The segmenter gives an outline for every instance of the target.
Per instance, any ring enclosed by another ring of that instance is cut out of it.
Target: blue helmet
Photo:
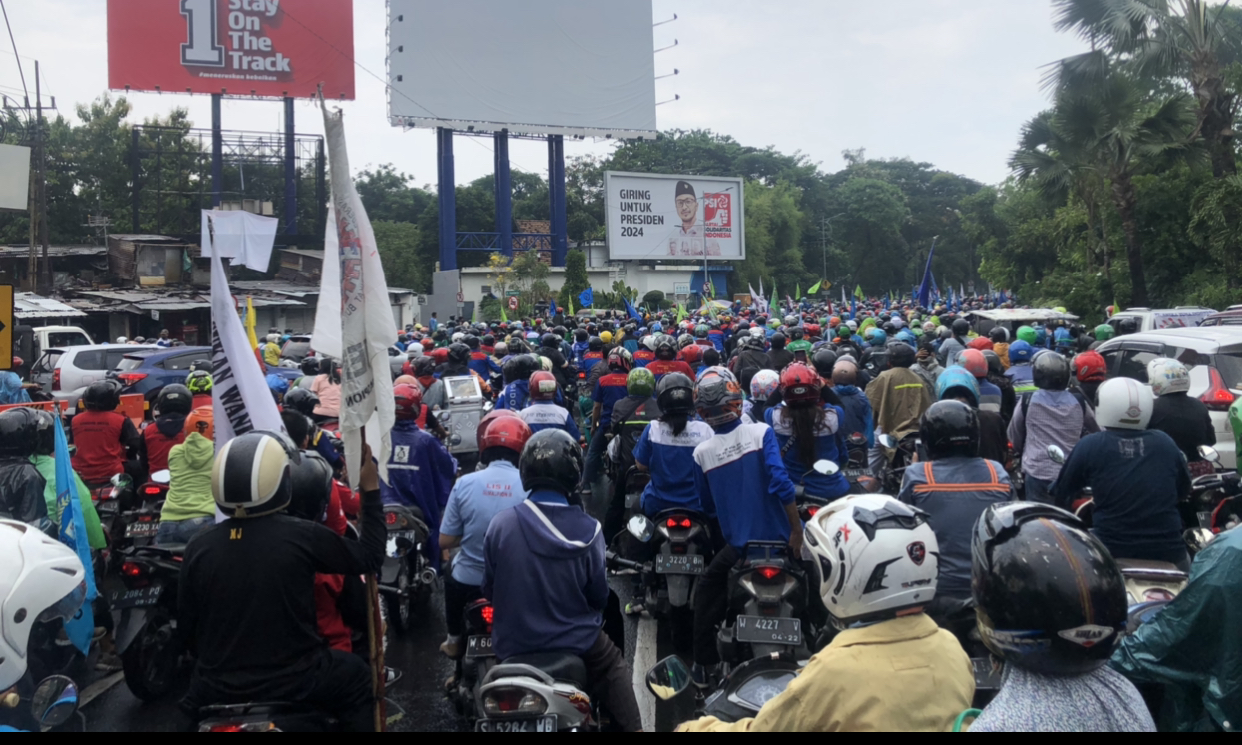
[[[962,367],[955,365],[943,371],[937,379],[936,390],[938,400],[944,400],[947,394],[955,389],[964,389],[970,394],[973,406],[977,407],[979,402],[979,391],[977,381],[971,373]]]
[[[1011,344],[1008,351],[1011,364],[1027,363],[1031,361],[1034,351],[1033,347],[1029,343],[1020,340]]]
[[[1042,326],[1038,326],[1036,329],[1036,344],[1039,346],[1047,346],[1047,330]]]
[[[289,385],[289,381],[284,377],[275,373],[271,373],[266,376],[266,384],[273,393],[283,396],[288,391]]]
[[[1054,333],[1054,339],[1057,347],[1060,349],[1068,348],[1073,344],[1073,340],[1068,329],[1062,327],[1056,329]]]
[[[663,327],[661,323],[657,321],[652,324],[651,329],[651,333],[655,334],[663,331]]]
[[[912,332],[907,329],[903,329],[895,335],[897,340],[908,344],[913,347],[917,347],[917,337]]]
[[[866,332],[866,341],[874,347],[882,347],[886,345],[887,339],[887,335],[883,330],[873,327]]]

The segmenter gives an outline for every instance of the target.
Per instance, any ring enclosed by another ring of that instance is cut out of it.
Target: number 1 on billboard
[[[188,42],[181,46],[183,65],[224,67],[224,49],[219,43],[218,16],[218,0],[181,0],[181,14],[185,16],[188,28],[187,33]]]

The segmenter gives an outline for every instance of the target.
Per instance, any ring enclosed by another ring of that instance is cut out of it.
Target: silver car
[[[76,405],[86,387],[95,382],[106,379],[107,372],[115,368],[126,354],[159,348],[153,345],[101,344],[47,349],[31,368],[31,380],[37,383],[58,402],[66,400],[70,416],[76,412]]]

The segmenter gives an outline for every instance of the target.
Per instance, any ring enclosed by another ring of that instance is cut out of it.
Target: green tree
[[[589,287],[589,279],[586,269],[586,256],[581,250],[573,249],[567,252],[566,259],[566,266],[563,285],[559,297],[560,305],[568,309],[571,305],[580,309],[579,295]]]

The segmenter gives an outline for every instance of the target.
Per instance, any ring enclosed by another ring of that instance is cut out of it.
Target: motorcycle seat
[[[285,716],[315,713],[316,709],[307,705],[288,702],[252,702],[248,703],[214,705],[202,707],[198,711],[198,720],[215,719],[238,717]]]
[[[497,672],[511,666],[528,666],[544,673],[554,680],[572,684],[583,690],[590,684],[586,667],[582,659],[576,655],[562,652],[547,652],[514,656],[505,660],[503,664],[494,668],[488,677],[494,679],[506,676]]]
[[[1123,576],[1153,580],[1186,579],[1187,575],[1171,563],[1154,561],[1131,559],[1117,559],[1117,563],[1122,572]]]

